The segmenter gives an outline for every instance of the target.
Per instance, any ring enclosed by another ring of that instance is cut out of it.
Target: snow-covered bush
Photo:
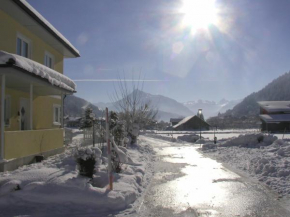
[[[91,128],[93,126],[94,122],[93,118],[92,117],[93,112],[92,108],[88,107],[85,110],[84,115],[81,120],[80,129]]]
[[[272,135],[264,134],[258,133],[260,134],[252,134],[240,135],[240,136],[227,141],[223,144],[220,146],[228,147],[232,146],[236,146],[250,148],[259,148],[262,146],[268,146],[272,144],[276,139],[277,141],[277,137]]]
[[[96,147],[91,148],[89,147],[78,147],[75,149],[74,156],[78,164],[79,174],[87,177],[92,178],[96,168],[96,166],[101,164],[101,155],[102,153],[100,149]]]
[[[123,122],[119,120],[118,114],[115,112],[111,111],[110,114],[109,128],[111,133],[114,137],[114,139],[116,143],[118,146],[123,145],[123,141],[127,133],[125,133],[125,127]]]

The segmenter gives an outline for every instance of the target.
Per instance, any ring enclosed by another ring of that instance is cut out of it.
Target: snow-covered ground
[[[245,134],[239,134],[235,132],[225,134],[228,137],[218,140],[217,149],[205,150],[203,153],[207,156],[215,159],[223,163],[225,163],[230,167],[240,170],[247,173],[253,178],[265,184],[275,191],[280,194],[281,197],[290,197],[290,144],[289,142],[290,134],[269,134],[253,133],[253,131]],[[150,137],[159,138],[169,141],[182,142],[175,139],[182,135],[188,135],[185,140],[188,141],[196,135],[192,134],[172,134],[150,134]],[[209,139],[208,142],[212,143],[213,139],[207,137],[202,134],[206,138],[205,140]],[[263,135],[263,141],[258,142],[258,137]],[[221,133],[216,136],[224,135]],[[212,148],[216,146],[211,146]]]
[[[252,134],[250,135],[242,135],[237,138],[230,139],[222,144],[218,145],[217,149],[212,149],[204,151],[204,154],[237,169],[241,170],[249,174],[252,178],[256,179],[265,184],[275,191],[280,194],[281,197],[289,197],[290,193],[290,143],[284,140],[277,139],[277,137],[272,135],[264,135],[263,141],[259,143],[257,139],[262,134]]]
[[[75,146],[82,142],[82,138],[76,137],[64,153],[50,157],[42,162],[21,167],[15,171],[0,173],[0,216],[30,215],[37,216],[103,216],[126,208],[132,204],[141,193],[146,186],[149,179],[144,179],[145,171],[150,172],[150,166],[152,154],[152,150],[148,143],[140,141],[138,145],[133,146],[124,151],[135,162],[130,165],[123,164],[121,173],[114,175],[114,183],[112,192],[107,189],[108,177],[106,163],[99,166],[98,171],[94,177],[93,182],[88,178],[79,175],[76,162],[73,156]],[[102,161],[107,161],[104,157]]]

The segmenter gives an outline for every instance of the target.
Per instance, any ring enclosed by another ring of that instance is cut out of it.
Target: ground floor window
[[[53,107],[53,123],[56,125],[60,125],[61,123],[61,107],[60,105],[54,104]]]

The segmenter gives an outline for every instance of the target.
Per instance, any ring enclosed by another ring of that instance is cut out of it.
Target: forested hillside
[[[237,104],[233,109],[229,110],[224,114],[226,115],[231,115],[236,117],[249,116],[258,115],[259,113],[259,107],[257,103],[257,101],[281,101],[290,100],[290,72],[288,72],[274,80],[259,91],[251,94],[245,98],[244,99],[241,103]]]
[[[238,104],[232,109],[225,112],[225,113],[215,117],[210,118],[207,120],[209,124],[213,126],[217,126],[223,128],[247,128],[258,127],[259,117],[258,119],[259,109],[258,101],[283,101],[290,100],[290,72],[288,72],[274,80],[259,91],[251,94],[246,97]]]

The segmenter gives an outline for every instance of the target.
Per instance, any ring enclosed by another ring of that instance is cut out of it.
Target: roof
[[[83,118],[81,117],[69,117],[68,116],[67,121],[79,121]]]
[[[187,122],[191,119],[195,117],[196,117],[201,120],[205,123],[209,125],[208,123],[201,119],[196,115],[192,115],[194,116],[189,116],[183,119],[177,124],[172,127],[175,128],[176,128]]]
[[[290,112],[290,101],[261,101],[257,103],[264,109],[269,112]]]
[[[170,118],[170,122],[178,122],[184,119],[182,118]]]
[[[43,27],[47,35],[47,32],[52,36],[61,44],[75,57],[80,57],[80,54],[78,50],[71,44],[69,40],[62,35],[52,24],[48,21],[35,9],[25,0],[7,0],[4,5],[3,1],[0,8],[3,10],[7,11],[11,14],[13,14],[18,21],[24,23],[22,24],[26,26],[26,28],[32,28],[34,31],[36,26],[31,23],[28,23],[27,18],[23,19],[18,11],[16,11],[11,3],[15,3],[21,11],[33,20],[41,27]]]
[[[259,115],[261,119],[267,123],[275,123],[286,122],[290,122],[290,114],[266,114],[262,115]]]
[[[3,51],[0,50],[0,65],[11,66],[15,66],[28,72],[40,78],[47,80],[51,85],[56,86],[71,92],[75,92],[76,88],[76,85],[71,79],[64,75],[60,73],[41,64],[27,58],[14,54],[13,54]]]

